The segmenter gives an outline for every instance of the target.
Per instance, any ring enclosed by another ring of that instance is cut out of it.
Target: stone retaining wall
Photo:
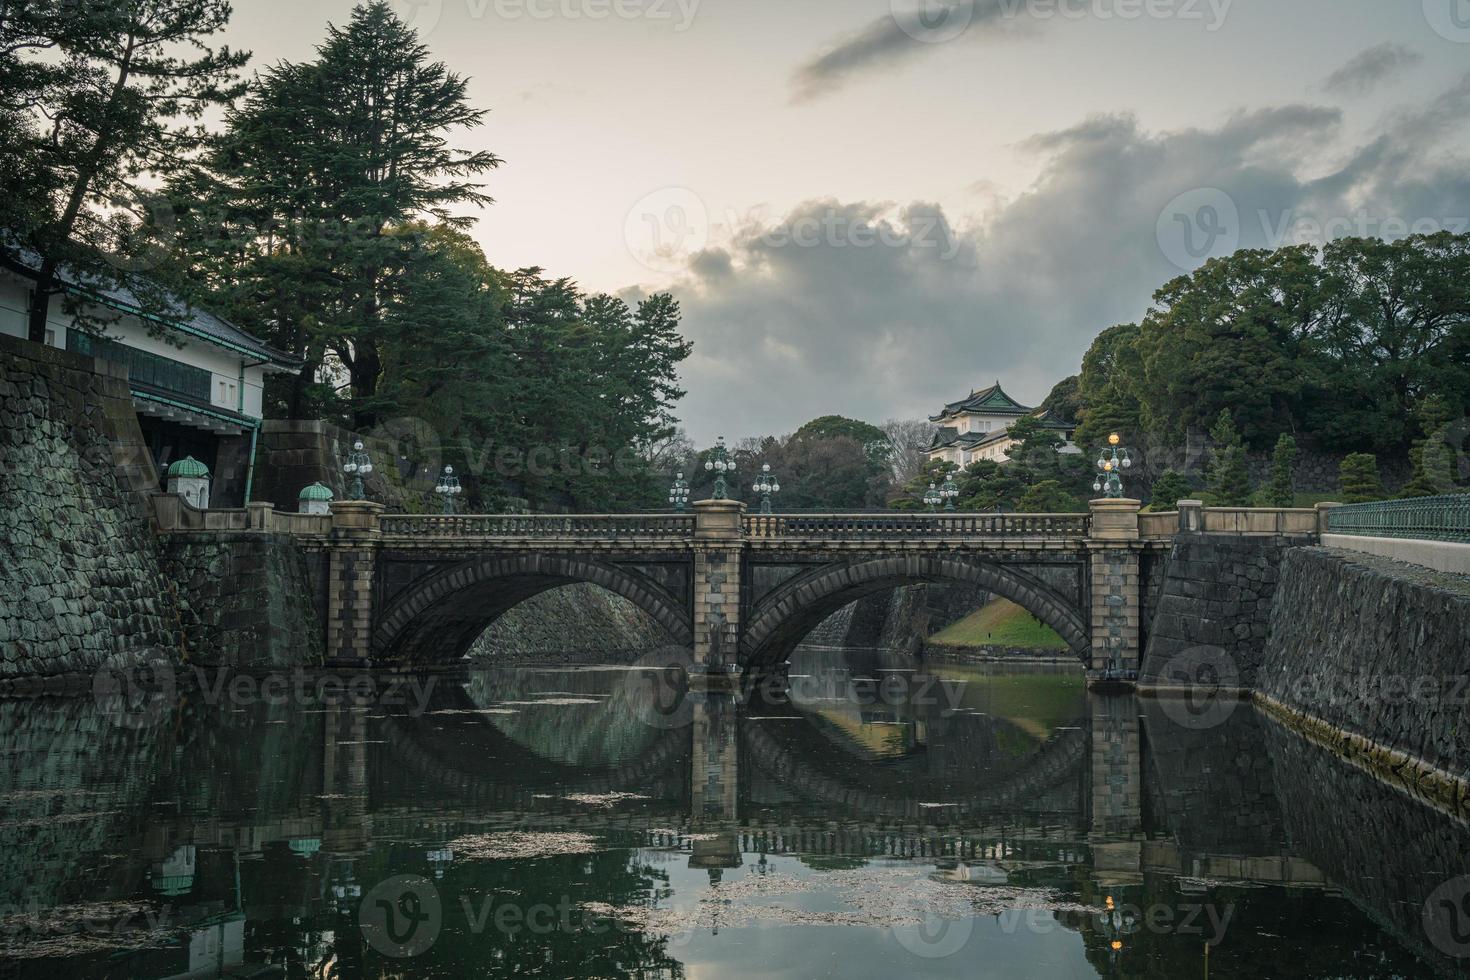
[[[1271,612],[1284,556],[1290,549],[1312,543],[1311,536],[1281,537],[1213,534],[1181,534],[1175,541],[1158,579],[1154,613],[1139,679],[1142,687],[1166,686],[1212,679],[1198,676],[1201,669],[1214,671],[1226,687],[1254,688],[1271,626]]]
[[[1341,730],[1453,773],[1464,773],[1470,747],[1470,579],[1356,552],[1317,547],[1294,549],[1286,554],[1257,685],[1262,694],[1288,709],[1309,715]]]
[[[356,438],[361,438],[374,464],[374,471],[365,482],[367,498],[384,503],[389,513],[436,513],[441,505],[432,492],[440,472],[437,442],[425,425],[409,422],[358,435],[320,420],[265,420],[260,433],[252,498],[256,501],[273,503],[278,511],[297,511],[300,490],[317,481],[329,486],[338,500],[346,499],[347,479],[341,468]],[[424,462],[411,463],[406,453]]]
[[[92,672],[104,665],[128,666],[151,651],[174,651],[180,612],[160,568],[159,556],[150,531],[146,496],[158,489],[157,476],[133,412],[125,370],[103,361],[0,335],[0,678]]]
[[[629,600],[591,583],[579,583],[554,588],[521,602],[492,623],[472,647],[469,656],[487,665],[529,660],[572,663],[609,662],[630,662],[648,651],[670,643],[669,635],[660,625]]]
[[[253,532],[199,535],[175,534],[162,542],[164,573],[177,584],[184,604],[183,653],[191,664],[245,668],[256,668],[320,664],[325,645],[325,554],[305,547],[288,536]]]

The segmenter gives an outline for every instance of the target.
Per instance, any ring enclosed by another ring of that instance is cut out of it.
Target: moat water
[[[632,667],[524,668],[366,681],[292,674],[264,679],[185,673],[143,690],[99,688],[95,697],[0,702],[0,977],[667,977],[1268,978],[1408,978],[1470,974],[1470,830],[1240,705],[1089,695],[1078,672],[1057,667],[914,665],[865,653],[802,653],[787,682],[739,697],[692,694],[658,651]]]

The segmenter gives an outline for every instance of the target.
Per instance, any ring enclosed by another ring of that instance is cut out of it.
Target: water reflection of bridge
[[[43,904],[154,893],[162,881],[177,880],[175,902],[199,911],[241,901],[313,924],[321,935],[341,933],[342,892],[390,873],[454,873],[461,863],[445,847],[460,835],[512,830],[587,832],[613,848],[640,849],[699,868],[733,867],[758,855],[913,861],[940,868],[984,865],[1011,875],[1086,882],[1085,889],[1153,891],[1166,879],[1179,894],[1199,894],[1231,882],[1325,889],[1328,876],[1412,942],[1414,902],[1383,882],[1428,880],[1461,860],[1450,836],[1404,797],[1375,791],[1360,775],[1333,775],[1330,762],[1245,710],[1214,730],[1190,732],[1171,724],[1155,702],[1083,697],[1078,715],[1011,759],[941,758],[943,746],[996,752],[1003,720],[904,709],[882,723],[924,725],[923,740],[902,739],[891,757],[839,756],[842,742],[801,709],[750,708],[711,694],[666,715],[669,727],[618,728],[623,697],[567,706],[577,738],[535,714],[407,714],[352,703],[302,713],[262,706],[225,718],[179,718],[143,731],[111,728],[81,702],[38,707],[0,704],[0,788],[10,812],[0,831],[6,886],[0,900],[20,904],[35,893]],[[1279,798],[1337,781],[1373,811],[1361,823],[1365,837],[1344,836],[1344,822],[1309,804],[1283,809]],[[104,789],[29,802],[38,772],[55,783],[57,758],[84,759],[87,772],[118,774]],[[519,690],[448,688],[427,709],[478,713],[525,694]],[[644,798],[600,801],[568,798],[619,792]],[[55,880],[35,878],[39,867],[57,868]],[[559,679],[571,696],[591,694]]]
[[[461,834],[526,829],[619,834],[632,845],[709,851],[711,834],[727,852],[796,853],[920,859],[1007,860],[1090,864],[1112,882],[1134,881],[1153,873],[1316,886],[1322,877],[1306,863],[1281,853],[1206,852],[1145,826],[1139,722],[1132,698],[1086,698],[1086,716],[1055,733],[1004,773],[981,771],[982,780],[944,790],[948,769],[937,780],[911,779],[901,764],[835,765],[830,743],[796,710],[752,719],[730,696],[693,695],[686,726],[653,731],[639,754],[612,766],[580,766],[532,752],[495,725],[500,716],[472,714],[411,717],[346,705],[322,713],[320,784],[297,798],[295,810],[272,817],[226,809],[209,816],[187,813],[151,825],[148,857],[159,862],[180,847],[225,848],[252,855],[281,842],[306,841],[325,858],[360,855],[378,838],[447,841]],[[450,688],[432,710],[475,712],[461,688]],[[424,723],[434,717],[466,719],[451,730]],[[609,804],[586,798],[621,792],[637,797]],[[928,762],[923,751],[900,761]],[[970,717],[971,726],[996,722]]]

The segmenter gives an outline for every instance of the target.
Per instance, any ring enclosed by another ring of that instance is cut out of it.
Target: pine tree
[[[1016,503],[1015,510],[1021,513],[1071,513],[1083,509],[1080,501],[1068,493],[1060,481],[1053,480],[1044,480],[1029,486]]]
[[[6,191],[0,210],[7,238],[33,252],[35,280],[27,327],[30,340],[43,342],[53,299],[62,293],[63,279],[87,282],[94,290],[125,285],[148,307],[162,307],[164,296],[134,273],[160,259],[138,253],[136,244],[168,221],[156,213],[158,198],[151,187],[190,168],[204,137],[197,122],[208,110],[231,101],[244,90],[235,77],[249,55],[205,43],[226,26],[232,8],[226,0],[131,0],[127,3],[0,3],[0,84],[5,108],[0,110],[0,190]],[[79,327],[97,330],[107,322],[68,294],[63,302]]]
[[[1210,493],[1215,506],[1232,507],[1247,506],[1250,502],[1252,490],[1244,447],[1229,409],[1222,409],[1210,433],[1215,445],[1212,451],[1212,464],[1210,470]]]
[[[1450,465],[1452,456],[1445,439],[1445,427],[1450,415],[1444,400],[1438,396],[1427,397],[1419,410],[1419,421],[1425,437],[1414,442],[1410,452],[1413,468],[1412,478],[1399,495],[1405,498],[1430,496],[1451,492],[1455,489]]]
[[[1347,456],[1341,461],[1339,478],[1343,498],[1342,502],[1347,504],[1384,500],[1385,494],[1378,468],[1376,455],[1367,453],[1355,453]]]
[[[1152,488],[1151,509],[1156,512],[1170,510],[1176,508],[1179,500],[1184,499],[1191,491],[1188,481],[1183,475],[1172,469],[1167,469]]]
[[[345,368],[355,424],[369,426],[380,417],[375,400],[385,372],[384,347],[396,342],[391,331],[414,328],[413,318],[393,317],[394,306],[403,303],[414,241],[397,232],[414,221],[430,221],[462,229],[474,222],[464,209],[492,203],[476,180],[501,163],[492,152],[454,148],[446,134],[481,126],[486,111],[469,106],[466,80],[432,59],[429,50],[384,0],[355,6],[346,27],[330,26],[315,60],[304,64],[280,63],[263,70],[247,101],[228,116],[228,130],[216,143],[211,161],[222,179],[208,186],[211,196],[186,223],[203,238],[195,246],[205,272],[230,285],[231,313],[246,326],[307,362],[290,395],[292,414],[307,410],[304,393],[318,367],[330,358]],[[187,199],[192,187],[175,187],[178,197]]]
[[[1279,437],[1274,450],[1272,460],[1271,482],[1267,490],[1267,502],[1271,507],[1286,508],[1294,507],[1295,502],[1294,472],[1298,451],[1297,444],[1293,437],[1283,432]]]

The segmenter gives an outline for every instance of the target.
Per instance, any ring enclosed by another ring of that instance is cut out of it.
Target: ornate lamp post
[[[668,501],[679,512],[684,512],[687,506],[690,494],[690,486],[684,478],[684,474],[679,472],[669,491]]]
[[[720,436],[717,441],[717,446],[711,451],[710,458],[704,464],[706,470],[717,473],[715,482],[713,499],[720,500],[727,499],[727,486],[724,478],[727,473],[733,474],[736,470],[736,461],[726,448],[724,436]]]
[[[347,459],[343,466],[343,470],[352,480],[348,495],[350,500],[360,501],[364,499],[364,478],[370,475],[373,471],[374,467],[362,441],[358,440],[354,443],[352,451],[348,454]]]
[[[1119,447],[1120,437],[1116,432],[1109,436],[1109,446],[1103,449],[1096,463],[1099,473],[1092,488],[1097,492],[1105,492],[1105,496],[1110,499],[1118,499],[1123,497],[1122,471],[1131,468],[1132,463],[1129,449]]]
[[[944,500],[944,511],[955,511],[954,501],[959,495],[959,489],[952,477],[947,477],[940,488],[939,493],[940,497]]]
[[[455,512],[454,499],[463,492],[459,478],[455,476],[452,466],[446,465],[435,489],[436,493],[440,495],[443,502],[443,514],[452,516]]]
[[[923,496],[922,500],[932,514],[943,501],[943,498],[936,486],[936,484],[931,482],[928,487]]]
[[[768,515],[773,513],[771,495],[780,492],[780,486],[778,478],[772,476],[769,464],[763,464],[761,474],[751,488],[756,492],[762,495],[761,509],[760,513]]]

